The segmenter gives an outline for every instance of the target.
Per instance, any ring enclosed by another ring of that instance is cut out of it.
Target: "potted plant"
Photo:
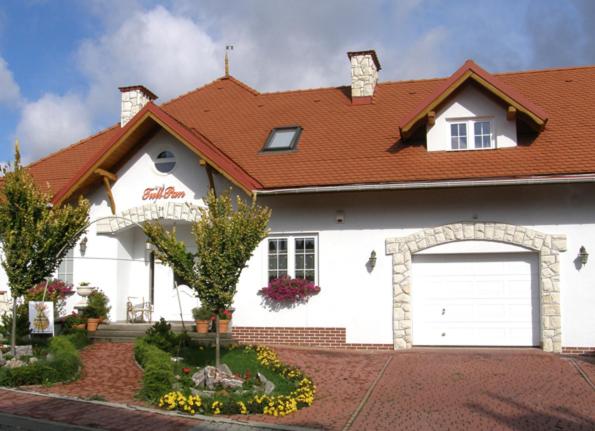
[[[218,313],[219,319],[219,332],[221,333],[225,333],[229,331],[229,323],[232,318],[232,315],[234,310],[232,309],[224,309]]]
[[[70,328],[77,329],[86,329],[86,318],[80,315],[75,312],[63,318],[63,323],[64,327],[70,329]]]
[[[103,319],[107,319],[107,315],[111,309],[108,297],[101,290],[96,290],[91,293],[88,298],[87,307],[83,309],[83,314],[87,319],[87,331],[94,332]]]
[[[212,316],[213,315],[212,311],[202,305],[201,307],[196,307],[192,309],[192,313],[196,324],[196,332],[201,333],[207,333],[209,328],[209,324]]]

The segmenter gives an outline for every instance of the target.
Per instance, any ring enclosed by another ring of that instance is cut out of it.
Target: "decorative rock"
[[[222,387],[228,389],[240,388],[243,386],[244,380],[234,375],[230,372],[228,373],[212,366],[207,366],[199,370],[191,377],[197,387],[205,387],[210,390],[214,390],[218,387]]]
[[[219,365],[218,370],[221,371],[226,374],[233,375],[233,374],[231,370],[228,365],[223,363]]]
[[[203,369],[199,370],[193,374],[191,378],[195,385],[195,386],[199,387],[203,387],[205,382],[205,374]]]
[[[23,366],[27,364],[26,363],[16,358],[12,358],[6,362],[5,367],[10,368],[18,368]]]
[[[33,364],[38,362],[38,358],[37,358],[33,356],[29,358],[29,364]]]
[[[33,356],[33,354],[32,345],[24,345],[22,346],[15,346],[16,355],[14,355],[18,358],[22,356]]]
[[[274,383],[273,383],[266,378],[262,373],[258,372],[257,371],[257,375],[259,380],[264,387],[264,393],[267,395],[271,394],[274,391],[275,387]]]

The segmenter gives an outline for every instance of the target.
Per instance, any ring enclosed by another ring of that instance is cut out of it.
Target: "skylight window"
[[[290,127],[274,128],[269,135],[262,151],[284,151],[295,149],[301,132],[301,128],[296,126],[297,127]]]

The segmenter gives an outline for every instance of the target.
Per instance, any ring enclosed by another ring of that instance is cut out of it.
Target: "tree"
[[[175,230],[168,231],[157,222],[146,222],[145,231],[150,241],[155,245],[157,255],[163,262],[172,267],[177,276],[188,284],[196,293],[203,305],[213,310],[216,316],[216,365],[220,366],[220,352],[219,313],[230,308],[233,302],[240,274],[257,246],[268,234],[268,224],[271,212],[268,208],[258,206],[254,200],[249,204],[238,196],[234,210],[230,190],[218,197],[211,190],[206,199],[206,208],[200,208],[200,218],[193,226],[192,231],[197,248],[196,254],[189,252],[184,243],[176,238]]]
[[[67,205],[53,207],[50,195],[38,189],[28,171],[21,164],[18,141],[15,146],[15,159],[11,166],[2,168],[4,176],[0,194],[0,241],[2,248],[1,262],[7,276],[13,302],[13,313],[11,337],[11,344],[14,355],[16,341],[17,299],[30,288],[52,275],[67,252],[75,245],[88,222],[89,202],[80,197],[77,206]]]

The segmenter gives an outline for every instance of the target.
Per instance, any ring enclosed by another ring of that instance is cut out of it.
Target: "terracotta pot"
[[[229,320],[221,319],[219,319],[219,332],[222,333],[227,333],[229,330]]]
[[[88,318],[87,323],[87,331],[90,332],[95,332],[100,322],[100,319],[98,318]]]
[[[196,327],[196,331],[197,333],[201,333],[203,334],[208,333],[209,327],[209,320],[197,320],[195,321]]]
[[[86,323],[82,323],[74,325],[74,328],[77,329],[85,329],[86,327]]]

